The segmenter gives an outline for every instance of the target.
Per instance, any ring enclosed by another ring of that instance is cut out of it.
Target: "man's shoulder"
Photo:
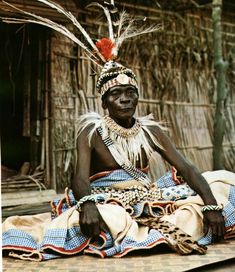
[[[87,128],[96,126],[96,127],[100,126],[100,125],[102,121],[102,116],[95,112],[90,112],[85,114],[84,114],[79,117],[78,120],[78,128],[79,132],[81,130],[87,129]]]
[[[137,119],[141,124],[142,130],[144,130],[144,131],[148,137],[148,138],[153,144],[157,149],[158,150],[162,150],[164,149],[163,144],[165,141],[166,133],[165,135],[165,131],[169,130],[167,128],[164,124],[164,122],[159,122],[155,120],[152,114],[150,114],[150,115],[142,117],[137,118]]]
[[[90,144],[91,142],[91,140],[96,133],[95,133],[98,127],[101,125],[102,119],[101,115],[100,115],[97,113],[93,112],[89,112],[80,116],[78,120],[78,126],[77,137],[87,137]]]
[[[82,114],[78,119],[79,124],[88,122],[90,123],[94,123],[98,121],[101,121],[102,117],[101,115],[95,112],[87,112],[89,113]]]
[[[151,131],[166,131],[168,130],[164,122],[160,121],[156,121],[154,118],[153,114],[149,114],[149,115],[141,117],[137,117],[136,119],[140,122],[142,127],[145,128],[149,129]]]

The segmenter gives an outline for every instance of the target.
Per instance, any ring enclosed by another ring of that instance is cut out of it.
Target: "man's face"
[[[109,89],[108,93],[107,93],[105,98],[103,101],[103,107],[104,109],[108,109],[110,117],[114,119],[114,120],[119,119],[125,119],[132,118],[135,112],[138,101],[138,93],[135,87],[131,85],[118,85],[120,86],[115,86]]]

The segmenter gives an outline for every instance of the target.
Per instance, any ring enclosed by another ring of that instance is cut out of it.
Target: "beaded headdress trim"
[[[134,86],[136,88],[138,88],[138,85],[135,79],[131,78],[124,74],[119,74],[118,76],[112,79],[109,80],[102,86],[100,90],[100,94],[103,95],[111,88],[115,86],[123,85],[127,85],[126,84]],[[121,80],[118,79],[120,78],[119,76],[121,76],[124,75],[126,76],[125,79]]]
[[[99,91],[102,85],[103,80],[108,77],[112,77],[112,78],[116,77],[120,74],[125,74],[132,78],[136,78],[136,76],[131,69],[123,67],[124,66],[118,66],[121,64],[117,64],[119,63],[112,61],[108,61],[110,62],[107,62],[102,70],[102,71],[98,79],[96,86],[97,90]],[[113,67],[119,67],[118,71],[108,71]]]

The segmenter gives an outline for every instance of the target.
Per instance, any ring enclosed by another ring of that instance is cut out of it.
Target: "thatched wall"
[[[162,24],[162,30],[157,33],[148,35],[133,41],[127,42],[122,49],[121,59],[123,64],[132,68],[136,73],[139,79],[140,93],[140,101],[137,115],[142,115],[153,113],[156,119],[166,121],[169,128],[169,133],[179,150],[202,171],[212,170],[212,146],[213,118],[216,96],[216,82],[213,64],[211,10],[199,10],[182,14],[155,9],[133,6],[131,12],[149,17],[151,22]],[[55,163],[53,171],[59,190],[69,184],[73,173],[73,164],[66,164],[74,161],[75,136],[76,122],[74,122],[78,115],[86,111],[97,111],[103,115],[100,100],[95,89],[96,76],[91,76],[98,68],[93,65],[79,49],[74,48],[60,36],[56,36],[52,42],[52,111],[52,121],[53,129],[52,138]],[[224,156],[224,165],[226,169],[234,170],[235,160],[235,96],[234,89],[235,85],[234,74],[235,53],[231,51],[235,44],[235,20],[225,14],[223,18],[223,34],[224,58],[229,61],[226,108],[226,133],[223,144]],[[93,9],[82,19],[89,31],[95,33],[97,28],[101,35],[105,34],[105,28],[97,19],[97,13]]]
[[[51,60],[51,91],[50,95],[51,99],[51,109],[52,113],[51,124],[51,156],[52,160],[51,169],[52,182],[56,182],[56,186],[59,191],[61,191],[69,184],[72,177],[74,164],[73,165],[74,158],[76,122],[74,122],[78,115],[79,104],[78,104],[76,84],[73,84],[73,81],[76,76],[73,72],[75,63],[71,59],[66,57],[67,56],[72,55],[73,45],[71,42],[60,35],[55,34],[51,42],[52,53]]]

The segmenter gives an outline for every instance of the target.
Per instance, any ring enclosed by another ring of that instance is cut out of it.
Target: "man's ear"
[[[102,102],[102,107],[103,109],[107,109],[107,104],[105,99],[103,99]]]

